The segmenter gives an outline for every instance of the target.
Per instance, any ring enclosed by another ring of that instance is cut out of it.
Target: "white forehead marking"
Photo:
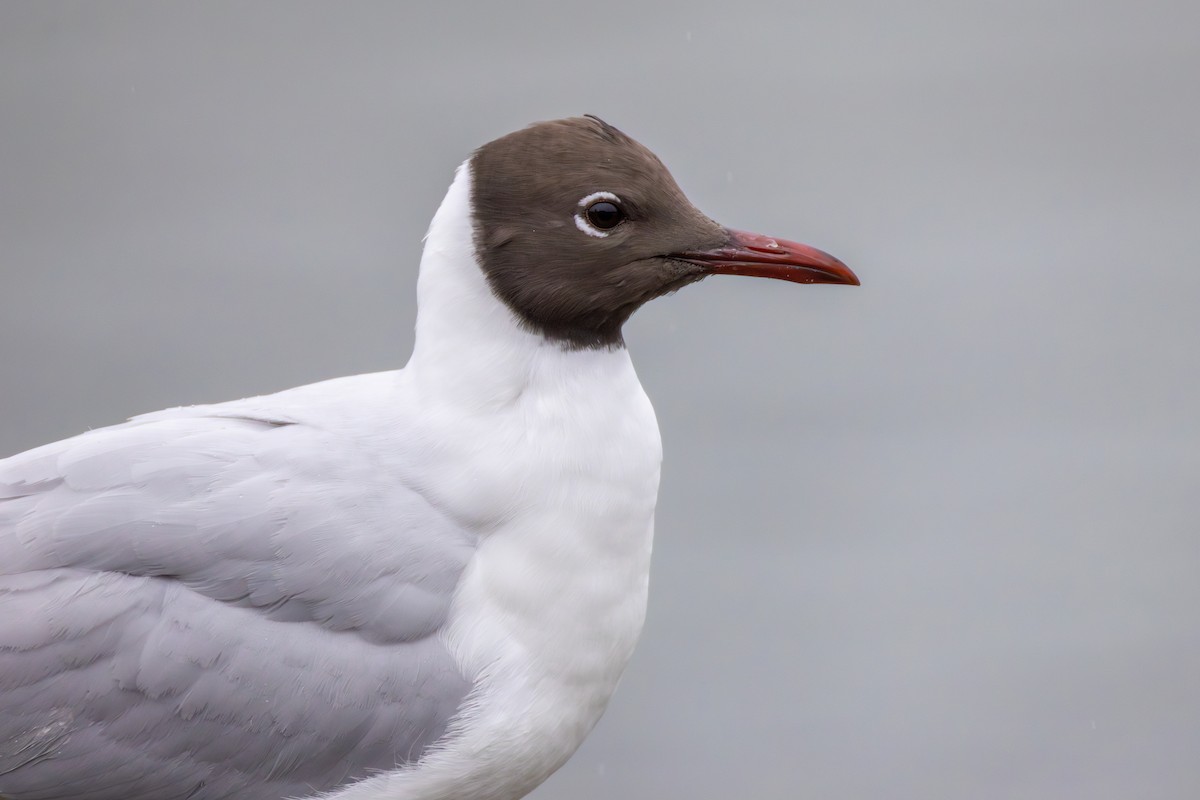
[[[596,191],[582,198],[578,204],[579,209],[574,216],[576,227],[587,235],[599,238],[607,237],[610,232],[599,230],[589,223],[582,212],[588,206],[598,200],[605,200],[620,203],[620,198],[612,192],[604,191]]]

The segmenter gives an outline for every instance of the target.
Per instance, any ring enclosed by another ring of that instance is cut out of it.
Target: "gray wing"
[[[260,800],[312,794],[415,759],[442,734],[469,687],[435,634],[446,618],[453,589],[476,544],[473,536],[390,476],[364,448],[309,424],[204,415],[200,410],[103,429],[0,461],[0,795],[15,800],[167,800],[171,798]]]

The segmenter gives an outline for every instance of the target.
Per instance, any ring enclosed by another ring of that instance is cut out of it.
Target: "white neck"
[[[506,405],[521,389],[534,361],[546,356],[557,360],[565,354],[562,346],[524,328],[515,313],[494,295],[476,259],[471,211],[471,169],[469,160],[461,165],[427,232],[417,287],[418,309],[414,350],[406,371],[412,371],[419,391],[457,405],[465,411],[479,411]],[[577,353],[579,363],[587,361],[587,353]]]
[[[600,717],[638,638],[644,617],[661,446],[653,412],[625,349],[570,350],[527,330],[491,290],[475,255],[471,217],[471,162],[462,165],[428,231],[418,286],[419,309],[414,352],[402,381],[412,394],[407,440],[424,443],[414,485],[441,511],[480,535],[479,545],[458,586],[449,620],[440,635],[474,688],[445,745],[428,752],[418,765],[363,781],[333,795],[339,800],[506,800],[523,796],[568,758]]]

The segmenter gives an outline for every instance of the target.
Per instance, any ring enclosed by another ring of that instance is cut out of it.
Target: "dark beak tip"
[[[857,275],[845,264],[839,260],[838,263],[841,269],[840,275],[842,284],[852,286],[861,286],[861,282]]]

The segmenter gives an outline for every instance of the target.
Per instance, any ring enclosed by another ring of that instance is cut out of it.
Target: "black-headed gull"
[[[694,208],[652,152],[595,117],[539,123],[482,146],[461,166],[429,230],[420,269],[415,349],[404,370],[327,381],[266,396],[148,414],[0,461],[0,795],[9,800],[269,800],[318,796],[347,800],[507,800],[525,795],[565,762],[600,718],[643,628],[661,448],[656,419],[622,340],[622,324],[643,303],[714,273],[734,273],[810,283],[859,283],[842,262],[803,244],[725,229]]]

